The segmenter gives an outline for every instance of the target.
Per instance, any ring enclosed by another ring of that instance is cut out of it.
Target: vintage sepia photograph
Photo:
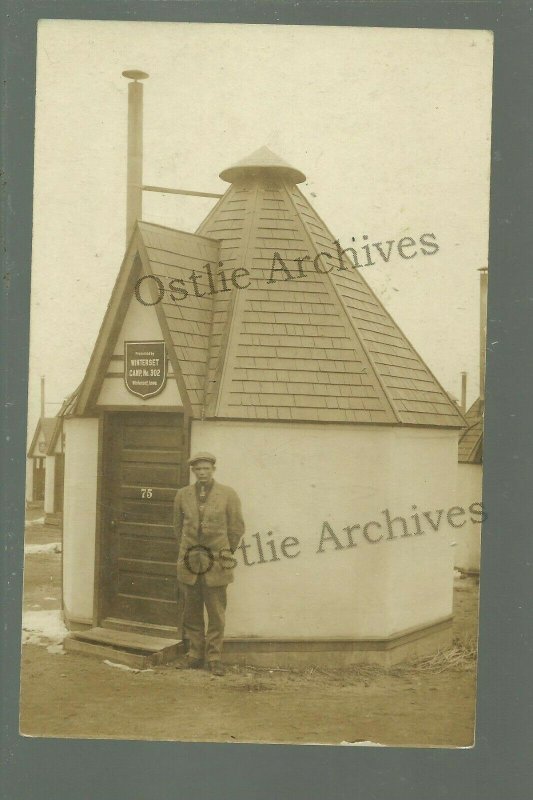
[[[468,748],[475,744],[478,601],[485,506],[482,491],[493,40],[491,31],[239,24],[41,20],[38,25],[20,732],[27,737]]]

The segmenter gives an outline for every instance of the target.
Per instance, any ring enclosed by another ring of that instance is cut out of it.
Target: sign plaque
[[[129,392],[143,399],[155,396],[161,392],[166,385],[167,373],[167,364],[166,345],[164,341],[136,341],[134,342],[125,342],[124,371],[124,381]]]

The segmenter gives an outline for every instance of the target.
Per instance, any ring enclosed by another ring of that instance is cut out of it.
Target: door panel
[[[172,488],[162,487],[150,487],[152,490],[152,500],[156,503],[164,503],[173,502],[176,491],[175,484]],[[123,499],[145,502],[145,497],[143,497],[143,493],[139,491],[139,487],[128,482],[121,487],[121,495]],[[140,476],[141,483],[144,476]]]
[[[153,560],[157,562],[171,562],[174,569],[174,564],[173,560],[176,554],[176,550],[174,542],[168,539],[141,537],[126,535],[120,537],[120,544],[119,557],[123,559],[135,559],[147,561]]]
[[[121,562],[121,568],[119,572],[119,592],[123,598],[127,596],[134,598],[142,597],[148,599],[152,598],[156,601],[165,600],[176,601],[176,588],[174,576],[162,575],[148,575],[140,573],[136,571],[129,571],[123,564],[130,565],[131,561]]]
[[[169,464],[160,465],[152,463],[150,474],[153,487],[162,486],[178,486],[181,480],[180,467]],[[124,483],[127,485],[141,485],[146,477],[146,469],[144,464],[139,465],[134,463],[125,463],[122,470]]]
[[[172,525],[172,501],[164,503],[156,502],[153,498],[146,497],[142,500],[131,501],[125,498],[121,498],[121,503],[122,519],[129,521],[140,522],[146,522],[158,524]]]

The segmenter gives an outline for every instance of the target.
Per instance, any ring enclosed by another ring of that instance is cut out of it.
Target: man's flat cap
[[[196,463],[202,461],[206,461],[210,462],[214,465],[216,462],[216,457],[208,452],[199,452],[194,455],[188,460],[188,465],[192,466]]]

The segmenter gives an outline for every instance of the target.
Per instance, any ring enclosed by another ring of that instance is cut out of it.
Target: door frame
[[[170,413],[183,415],[184,438],[184,449],[186,456],[182,465],[182,480],[188,483],[188,469],[187,460],[190,455],[190,445],[192,418],[184,406],[165,407],[133,405],[127,406],[107,407],[101,410],[98,416],[99,420],[98,429],[98,457],[96,503],[95,548],[95,562],[93,596],[93,626],[99,626],[105,617],[106,601],[106,593],[110,590],[105,578],[106,534],[107,495],[108,487],[106,471],[106,457],[109,445],[107,435],[117,414],[146,412],[155,413]],[[148,629],[150,624],[146,623]]]

